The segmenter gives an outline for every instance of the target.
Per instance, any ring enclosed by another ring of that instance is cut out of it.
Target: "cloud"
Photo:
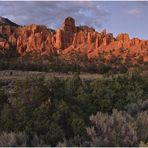
[[[133,9],[132,9],[128,11],[128,14],[135,16],[136,16],[136,17],[141,15],[142,11],[141,9],[137,8]]]
[[[34,23],[39,24],[44,24],[50,27],[52,27],[56,28],[60,26],[64,19],[65,18],[69,16],[74,17],[78,25],[88,25],[97,28],[101,28],[103,25],[108,19],[110,14],[106,9],[101,6],[100,2],[93,2],[89,1],[85,2],[81,1],[68,1],[64,2],[57,1],[59,2],[53,1],[37,1],[15,2],[8,2],[0,1],[0,15],[3,16],[7,17],[13,21],[19,24],[25,25]]]

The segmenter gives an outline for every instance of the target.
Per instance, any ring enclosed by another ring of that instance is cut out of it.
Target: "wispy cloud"
[[[142,11],[141,9],[137,8],[133,9],[132,9],[128,11],[128,14],[138,17],[141,15]]]
[[[97,28],[101,28],[103,25],[108,19],[109,15],[110,15],[108,11],[100,5],[100,2],[72,1],[63,2],[57,1],[59,2],[53,1],[39,1],[18,2],[7,2],[1,1],[0,4],[0,15],[5,16],[3,17],[8,17],[17,23],[22,25],[34,23],[39,24],[44,24],[50,27],[55,27],[55,28],[60,26],[65,17],[70,16],[74,17],[75,18],[78,25],[80,24],[83,25],[83,24],[91,26]]]

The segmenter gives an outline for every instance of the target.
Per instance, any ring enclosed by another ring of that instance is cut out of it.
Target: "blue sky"
[[[98,31],[100,31],[104,28],[106,28],[108,32],[112,32],[116,36],[118,33],[125,32],[129,33],[130,37],[138,37],[142,39],[148,39],[148,1],[143,2],[139,1],[125,1],[121,2],[117,1],[97,1],[99,2],[91,1],[77,1],[61,2],[51,1],[47,2],[43,1],[37,2],[38,1],[20,2],[17,1],[13,2],[0,1],[0,16],[6,17],[19,24],[24,25],[36,23],[37,24],[44,24],[51,28],[59,28],[61,25],[65,17],[71,16],[74,17],[77,25],[87,25],[93,27]]]
[[[105,7],[109,10],[110,14],[109,21],[104,24],[106,25],[104,25],[107,29],[107,30],[116,34],[120,32],[127,32],[129,33],[131,37],[139,37],[144,39],[148,39],[148,1],[146,2],[131,2],[128,1],[124,2],[104,2]]]

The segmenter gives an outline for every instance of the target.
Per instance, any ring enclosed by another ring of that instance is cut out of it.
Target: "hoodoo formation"
[[[133,58],[134,62],[141,56],[145,62],[148,62],[148,40],[141,40],[137,38],[130,39],[129,35],[126,33],[121,33],[115,38],[112,33],[106,33],[106,29],[99,33],[92,28],[87,26],[75,26],[75,21],[72,17],[67,17],[64,21],[62,27],[56,30],[50,29],[45,26],[37,25],[34,24],[26,26],[20,26],[3,17],[0,17],[0,54],[5,54],[5,52],[15,48],[19,55],[22,56],[30,54],[33,55],[34,53],[42,56],[45,55],[49,55],[55,53],[57,53],[61,58],[69,61],[73,53],[83,54],[88,56],[88,58],[98,58],[100,52],[104,51],[106,54],[106,58],[109,58],[109,53],[111,53],[115,56],[122,56],[124,60],[127,56]]]

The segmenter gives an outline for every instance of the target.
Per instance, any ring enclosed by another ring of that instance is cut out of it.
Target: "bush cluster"
[[[81,80],[78,74],[76,74],[71,78],[64,79],[54,78],[46,79],[41,76],[32,77],[21,81],[16,81],[12,88],[15,93],[7,95],[5,93],[3,83],[0,83],[0,134],[0,146],[75,146],[133,146],[146,145],[148,142],[148,103],[147,99],[148,95],[148,78],[138,73],[131,74],[102,76],[96,80]]]

